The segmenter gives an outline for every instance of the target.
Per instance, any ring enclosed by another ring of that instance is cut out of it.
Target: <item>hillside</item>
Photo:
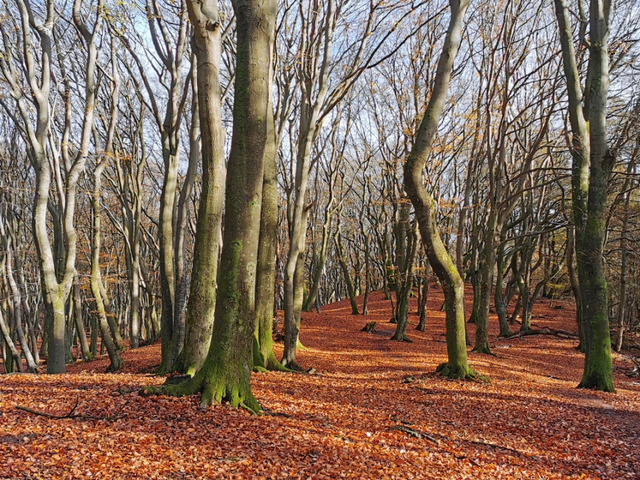
[[[151,374],[161,358],[159,344],[124,353],[125,369],[117,374],[105,374],[107,358],[71,365],[65,375],[0,375],[0,478],[308,478],[568,478],[640,478],[640,378],[633,375],[630,359],[614,353],[616,395],[575,389],[581,375],[583,357],[575,350],[576,340],[568,336],[537,335],[497,340],[497,320],[492,319],[492,346],[495,356],[470,354],[470,363],[477,371],[490,377],[490,383],[449,381],[431,373],[446,358],[441,291],[432,288],[426,333],[414,331],[417,319],[413,314],[408,331],[413,343],[389,342],[394,326],[389,324],[390,308],[381,293],[373,294],[368,317],[352,316],[347,301],[324,307],[321,313],[303,313],[302,343],[308,348],[298,354],[303,367],[316,370],[311,374],[255,373],[252,378],[253,391],[266,412],[258,417],[225,405],[200,410],[197,398],[139,397],[141,386],[161,384],[165,380]],[[533,327],[575,331],[571,302],[544,300],[534,310]],[[16,409],[17,404],[54,415],[68,414],[77,402],[70,418],[52,418]],[[369,321],[377,321],[376,332],[369,334],[359,331]]]

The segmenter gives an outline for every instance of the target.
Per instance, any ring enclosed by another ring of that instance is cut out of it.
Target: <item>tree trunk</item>
[[[100,266],[101,236],[101,187],[102,175],[105,167],[107,159],[103,159],[96,167],[94,173],[94,186],[92,202],[93,220],[93,230],[91,264],[91,288],[95,301],[99,324],[103,343],[106,347],[111,363],[107,371],[116,371],[122,368],[124,363],[120,355],[112,333],[107,317],[107,313],[103,299],[103,290]]]
[[[303,301],[304,265],[303,255],[305,234],[296,233],[296,235],[290,234],[290,241],[296,245],[289,248],[289,256],[285,267],[284,296],[284,311],[285,315],[284,328],[284,347],[283,356],[281,362],[284,366],[293,370],[303,370],[297,363],[296,356],[296,351],[298,346],[301,318],[301,313]],[[306,231],[307,217],[307,211],[304,211],[299,224],[304,226]]]
[[[0,309],[0,332],[1,332],[5,343],[10,352],[10,357],[6,354],[4,361],[5,373],[12,373],[14,370],[13,366],[14,364],[19,373],[24,371],[20,354],[12,339],[10,331],[2,313],[2,309]],[[13,359],[13,364],[10,363],[10,359]]]
[[[507,305],[503,291],[504,285],[504,277],[507,266],[507,262],[505,260],[505,255],[504,238],[501,238],[501,243],[498,249],[496,261],[497,270],[496,281],[494,296],[494,303],[499,322],[500,333],[499,334],[500,337],[508,337],[512,335],[507,318]]]
[[[460,44],[463,18],[469,4],[467,0],[450,0],[451,14],[450,22],[437,68],[434,86],[412,150],[405,165],[405,189],[413,204],[419,224],[420,231],[431,266],[441,282],[445,297],[446,327],[448,362],[438,367],[444,376],[465,378],[475,375],[468,365],[465,338],[464,298],[464,284],[439,235],[436,220],[436,203],[424,186],[423,172],[431,151],[439,120],[443,110],[455,58]]]
[[[359,311],[356,299],[356,293],[354,284],[352,280],[343,247],[341,234],[339,224],[334,237],[334,242],[338,256],[338,261],[340,265],[350,302],[352,315],[358,315]]]
[[[625,196],[623,211],[622,229],[620,235],[620,241],[621,259],[619,283],[619,304],[617,314],[618,331],[616,340],[615,349],[618,353],[622,348],[624,337],[627,300],[627,281],[628,259],[628,250],[626,238],[628,234],[629,206],[631,195],[629,191],[626,191]]]
[[[476,327],[474,351],[480,353],[491,354],[488,336],[488,326],[493,284],[493,276],[495,264],[495,235],[497,219],[497,213],[493,208],[489,214],[489,218],[485,233],[485,238],[483,248],[480,256],[478,276],[479,276],[479,306],[475,320]]]
[[[194,122],[199,119],[201,134],[202,164],[203,176],[199,208],[198,212],[190,291],[186,314],[185,343],[179,364],[179,370],[191,376],[201,367],[208,353],[215,314],[218,267],[218,257],[220,249],[225,176],[224,141],[225,134],[222,128],[222,105],[219,72],[221,52],[221,25],[213,25],[214,20],[207,17],[204,3],[189,2],[189,13],[194,29],[192,43],[197,62],[197,80],[194,85],[198,98],[198,106],[194,116]],[[193,149],[198,142],[192,142]]]
[[[202,368],[188,382],[158,390],[151,388],[147,392],[186,395],[202,391],[201,402],[203,406],[226,400],[236,407],[241,406],[253,412],[260,411],[260,406],[251,392],[250,377],[253,365],[252,348],[255,326],[256,269],[260,228],[261,202],[264,175],[263,168],[264,153],[267,140],[267,116],[269,112],[270,72],[277,2],[273,0],[235,0],[233,4],[237,20],[237,46],[233,136],[227,176],[225,227],[211,346]],[[209,28],[220,28],[217,16],[217,1],[209,0],[206,11],[210,21]]]
[[[273,109],[270,93],[267,111],[267,136],[264,155],[264,175],[262,189],[262,202],[260,224],[260,237],[258,251],[258,264],[256,282],[256,317],[254,351],[254,367],[261,367],[268,370],[286,370],[277,359],[273,350],[273,324],[275,305],[276,266],[277,244],[278,202],[277,167],[276,160],[278,143],[274,126]]]
[[[426,330],[426,324],[427,308],[429,293],[429,279],[431,272],[431,267],[429,262],[425,260],[425,266],[424,275],[422,279],[421,291],[418,304],[418,308],[419,322],[417,326],[416,325],[416,330],[423,332]]]
[[[396,278],[396,298],[397,302],[396,317],[396,329],[391,339],[398,341],[404,341],[408,340],[405,335],[408,323],[409,305],[413,284],[413,268],[417,247],[417,233],[413,228],[417,228],[417,224],[411,225],[409,218],[409,205],[405,203],[400,206],[400,217],[397,225],[396,242],[398,249],[396,256],[398,267]]]
[[[584,372],[579,387],[614,392],[609,325],[607,284],[604,271],[603,250],[606,227],[606,210],[607,188],[615,159],[607,144],[606,131],[606,106],[609,87],[609,61],[608,50],[609,20],[612,7],[610,0],[590,0],[590,28],[588,74],[584,95],[581,88],[568,10],[564,0],[555,0],[556,16],[559,28],[569,105],[569,118],[573,136],[571,150],[573,160],[572,171],[572,197],[576,237],[576,252],[580,293],[584,326],[585,356]]]
[[[176,309],[176,282],[174,240],[174,220],[177,185],[178,163],[178,153],[171,150],[170,141],[166,138],[163,141],[164,177],[160,202],[159,237],[160,259],[160,279],[162,299],[161,334],[161,349],[162,361],[157,370],[158,374],[168,373],[174,370],[175,362],[173,344],[176,334],[177,320],[174,316]],[[162,135],[167,138],[166,133]]]
[[[93,358],[86,335],[85,328],[81,295],[79,282],[80,280],[77,275],[74,281],[73,291],[74,312],[77,334],[79,338],[83,360],[88,361]]]

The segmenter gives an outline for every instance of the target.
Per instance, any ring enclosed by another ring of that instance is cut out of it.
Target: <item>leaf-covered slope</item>
[[[315,375],[271,373],[253,375],[254,392],[268,414],[258,417],[225,405],[200,410],[197,398],[139,397],[140,386],[161,384],[164,380],[150,374],[159,361],[159,345],[126,352],[124,373],[104,374],[108,359],[70,366],[66,375],[0,375],[0,477],[5,478],[319,478],[564,478],[583,474],[588,478],[639,478],[638,446],[640,442],[640,378],[627,376],[631,365],[624,356],[615,356],[617,395],[576,389],[584,358],[574,349],[576,340],[552,335],[538,335],[496,340],[497,328],[492,331],[492,347],[497,356],[469,354],[472,367],[491,378],[491,383],[449,381],[430,373],[445,359],[444,322],[439,291],[432,288],[426,333],[407,330],[414,343],[391,342],[390,306],[380,293],[373,294],[369,317],[351,316],[348,301],[328,306],[319,314],[305,312],[301,340],[308,349],[298,355],[303,367],[316,369]],[[533,326],[574,331],[571,304],[557,301],[551,309],[547,300],[534,310]],[[55,415],[66,415],[78,401],[73,418],[54,419],[15,409],[18,404]],[[377,321],[375,334],[359,331],[369,321]]]

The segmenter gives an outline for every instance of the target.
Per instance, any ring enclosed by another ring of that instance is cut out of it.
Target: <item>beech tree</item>
[[[233,135],[228,167],[225,198],[226,210],[224,225],[224,235],[212,338],[208,354],[202,367],[194,377],[182,384],[158,389],[148,389],[148,393],[164,393],[172,395],[187,395],[202,391],[201,404],[205,406],[215,402],[228,401],[235,407],[241,406],[253,412],[259,411],[260,407],[251,390],[250,379],[253,363],[252,349],[255,323],[256,272],[264,171],[263,165],[269,123],[268,116],[273,115],[269,100],[272,57],[277,5],[276,0],[234,0],[233,5],[237,20],[237,45]],[[215,18],[215,11],[207,10],[209,28],[220,28],[220,20]]]
[[[200,126],[202,157],[202,191],[200,196],[192,273],[186,315],[185,345],[178,369],[192,376],[201,366],[207,354],[214,320],[219,251],[220,247],[225,174],[224,141],[225,135],[222,126],[222,96],[219,71],[222,42],[222,24],[216,0],[205,2],[188,2],[190,20],[193,26],[192,45],[196,61],[194,90],[197,94],[196,111]]]
[[[425,188],[423,179],[424,169],[429,157],[440,118],[446,99],[454,61],[460,45],[464,15],[470,3],[466,0],[450,0],[450,21],[438,64],[433,90],[429,100],[412,149],[406,161],[404,181],[406,191],[415,209],[421,235],[430,264],[442,284],[445,297],[446,327],[448,362],[438,367],[442,374],[454,378],[472,378],[476,373],[468,366],[465,336],[464,300],[464,287],[463,282],[440,236],[436,222],[436,207],[434,199]]]
[[[74,224],[78,181],[85,167],[90,146],[94,116],[97,42],[102,22],[102,2],[98,2],[89,27],[80,14],[83,0],[75,0],[73,7],[74,22],[83,33],[82,37],[86,48],[84,108],[79,145],[75,153],[70,150],[71,123],[65,121],[59,144],[52,136],[51,124],[55,113],[52,108],[52,76],[56,26],[59,19],[52,0],[46,2],[43,9],[34,10],[30,2],[15,0],[18,13],[16,24],[23,55],[18,56],[6,24],[1,31],[6,54],[0,60],[0,68],[15,102],[28,155],[36,175],[36,194],[34,198],[33,219],[35,237],[43,282],[48,334],[47,373],[61,373],[65,371],[66,350],[65,345],[66,321],[65,305],[72,287],[76,271],[77,237]],[[64,104],[66,120],[71,119],[71,92],[67,91]],[[48,213],[54,218],[54,242],[49,238]],[[12,118],[15,110],[3,101],[4,109]],[[57,202],[50,195],[52,187],[56,190]]]
[[[584,17],[579,20],[589,25],[589,40],[583,39],[588,47],[588,73],[584,90],[581,83],[568,7],[565,0],[555,0],[556,15],[560,34],[564,72],[567,84],[568,114],[572,137],[570,148],[572,157],[572,196],[577,265],[581,307],[584,322],[585,362],[583,375],[579,387],[614,392],[610,339],[607,283],[604,270],[603,251],[606,229],[606,211],[607,187],[616,157],[607,145],[607,99],[610,83],[609,72],[609,28],[613,5],[610,0],[590,0],[588,18]]]
[[[138,20],[133,13],[126,12],[128,19],[124,14],[110,18],[110,26],[113,33],[119,37],[131,60],[123,62],[138,91],[144,91],[146,95],[142,98],[153,117],[161,143],[163,173],[158,220],[158,237],[160,264],[160,280],[162,299],[161,333],[162,341],[162,361],[158,369],[159,373],[171,372],[176,368],[178,356],[184,344],[184,311],[187,295],[184,254],[184,236],[186,232],[186,215],[188,188],[179,189],[178,174],[180,163],[181,126],[184,119],[189,85],[185,68],[188,58],[188,15],[185,0],[176,3],[157,0],[145,0],[144,10],[148,26],[149,38],[134,34]],[[145,45],[150,39],[152,47]],[[146,61],[151,61],[151,69]]]

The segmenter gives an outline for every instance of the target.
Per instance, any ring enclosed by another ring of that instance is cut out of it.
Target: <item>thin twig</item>
[[[62,415],[58,415],[40,411],[21,405],[16,405],[15,408],[36,415],[56,419],[70,419],[93,420],[102,420],[115,421],[123,418],[127,415],[111,416],[100,416],[86,415],[74,413],[79,403],[79,397],[78,397],[75,404],[69,412]],[[125,403],[120,410],[121,412],[126,404]]]

